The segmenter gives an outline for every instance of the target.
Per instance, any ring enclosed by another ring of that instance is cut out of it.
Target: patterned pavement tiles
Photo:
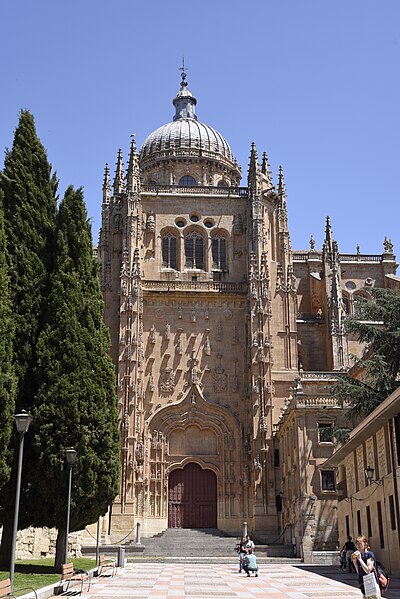
[[[339,580],[332,579],[307,570],[286,564],[267,564],[261,566],[258,579],[253,574],[250,578],[243,574],[239,574],[234,564],[176,564],[128,563],[125,568],[119,568],[116,576],[102,576],[94,579],[90,592],[81,594],[83,599],[231,599],[361,599],[361,594],[358,589]]]

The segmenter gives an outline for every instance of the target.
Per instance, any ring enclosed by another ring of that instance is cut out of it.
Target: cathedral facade
[[[138,153],[133,139],[126,171],[120,150],[113,182],[106,166],[103,189],[102,222],[98,252],[101,263],[101,281],[105,303],[105,319],[111,334],[111,351],[118,375],[118,391],[121,426],[121,489],[112,509],[112,532],[127,533],[139,522],[145,535],[155,534],[169,527],[218,528],[231,534],[240,534],[244,521],[255,536],[268,542],[281,537],[282,542],[296,545],[296,539],[308,534],[308,547],[327,547],[335,543],[334,515],[320,517],[317,506],[333,506],[337,498],[334,479],[318,472],[319,464],[332,453],[333,446],[324,432],[332,423],[341,424],[346,412],[326,391],[326,380],[349,367],[349,354],[361,351],[356,341],[345,336],[343,326],[347,314],[354,314],[366,287],[397,285],[392,244],[386,239],[382,255],[340,255],[328,218],[324,246],[320,252],[311,239],[309,251],[291,250],[283,170],[274,183],[265,152],[259,162],[256,147],[252,144],[246,186],[240,186],[242,171],[222,134],[197,119],[196,104],[183,72],[180,89],[173,101],[175,111],[174,119],[149,135]],[[315,518],[312,525],[302,514],[309,512],[310,497]]]

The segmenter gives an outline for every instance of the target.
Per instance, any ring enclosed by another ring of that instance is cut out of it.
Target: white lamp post
[[[76,449],[70,448],[65,450],[66,459],[68,464],[69,472],[68,496],[67,507],[67,518],[66,529],[65,552],[65,562],[67,561],[68,555],[68,539],[69,535],[70,515],[71,492],[72,486],[72,467],[76,460],[77,454]]]
[[[22,469],[24,438],[25,433],[28,431],[29,426],[33,419],[24,409],[21,413],[14,415],[17,430],[20,436],[19,447],[17,477],[15,499],[14,520],[12,541],[10,565],[10,572],[11,590],[13,590],[15,563],[16,540],[18,528],[19,505],[20,501],[20,493]]]

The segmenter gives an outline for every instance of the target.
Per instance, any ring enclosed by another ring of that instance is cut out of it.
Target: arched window
[[[343,292],[342,297],[343,307],[345,311],[346,315],[350,313],[350,306],[349,297],[345,294]]]
[[[364,316],[363,313],[363,308],[364,304],[367,299],[366,295],[362,293],[355,293],[353,296],[353,316],[358,319],[362,320]]]
[[[203,237],[197,232],[191,232],[186,236],[185,241],[185,252],[186,268],[204,269],[204,246]]]
[[[179,185],[184,186],[196,186],[197,184],[196,180],[192,176],[188,175],[184,175],[186,176],[181,177],[179,181]]]
[[[213,267],[212,265],[213,270],[220,270],[225,271],[227,270],[226,251],[226,241],[224,237],[220,235],[218,235],[212,238],[212,255]]]
[[[177,241],[175,236],[171,234],[168,234],[162,237],[162,267],[166,268],[177,269],[177,255],[176,251]]]

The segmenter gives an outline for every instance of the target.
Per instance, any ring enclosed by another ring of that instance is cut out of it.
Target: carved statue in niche
[[[205,355],[210,356],[211,354],[211,347],[209,338],[208,334],[207,334],[204,346],[204,351]]]
[[[177,355],[182,355],[183,351],[183,347],[181,338],[180,335],[177,341],[176,347],[176,351]]]
[[[172,368],[168,367],[164,368],[160,375],[159,384],[160,391],[164,393],[170,393],[174,391],[175,385],[175,374]]]
[[[219,365],[215,369],[213,375],[213,388],[215,393],[221,393],[226,392],[227,388],[227,375],[224,368],[223,369],[221,363],[222,355],[218,353],[217,357],[219,361]]]
[[[238,330],[236,325],[234,325],[233,330],[232,340],[232,344],[236,345],[237,343],[238,345],[239,339]]]
[[[150,332],[149,339],[151,344],[155,344],[156,340],[156,331],[154,323],[151,327]]]
[[[167,323],[165,329],[165,339],[168,340],[170,339],[171,335],[171,327],[169,323]]]
[[[150,373],[149,380],[149,389],[152,393],[154,391],[155,387],[153,375],[154,374]]]
[[[117,214],[114,216],[113,223],[113,232],[122,232],[123,224],[122,214]]]
[[[147,231],[152,232],[152,233],[155,232],[155,221],[154,214],[151,212],[150,212],[147,217],[146,226]]]

